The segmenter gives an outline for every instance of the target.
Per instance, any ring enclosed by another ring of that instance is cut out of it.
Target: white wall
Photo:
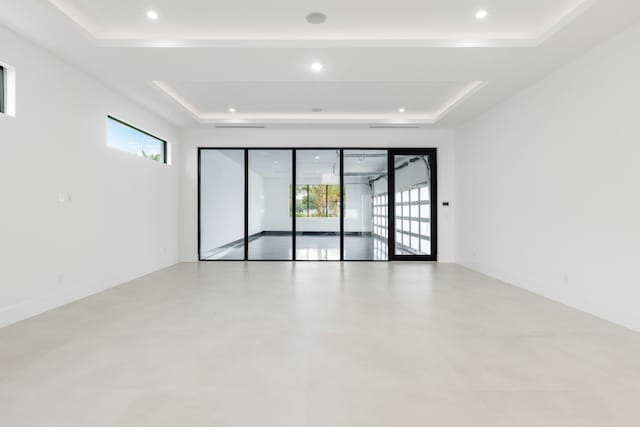
[[[264,181],[263,177],[250,169],[249,174],[249,192],[248,196],[250,209],[249,210],[249,235],[257,234],[265,230],[266,204],[267,195],[265,191]],[[234,211],[234,215],[239,216],[242,220],[244,215],[238,215],[238,213]],[[239,192],[240,196],[244,195],[244,188]]]
[[[454,192],[454,132],[445,130],[404,129],[335,129],[312,128],[308,129],[202,129],[183,132],[181,140],[180,227],[180,256],[182,261],[197,261],[197,147],[365,147],[369,148],[384,147],[438,147],[439,231],[439,260],[443,262],[454,262],[454,224],[453,215],[455,207]],[[451,201],[451,206],[447,208],[442,206],[442,201]]]
[[[178,179],[177,133],[172,127],[53,56],[0,26],[0,61],[15,67],[17,83],[16,117],[0,116],[0,191],[2,203],[0,210],[0,327],[170,265],[177,261]],[[108,148],[106,144],[106,114],[116,116],[171,142],[173,165],[164,165]],[[71,202],[58,203],[59,192],[71,195]]]
[[[264,230],[271,231],[291,231],[292,227],[292,221],[289,213],[290,205],[290,193],[291,177],[282,178],[270,177],[264,177],[265,199],[265,213]]]
[[[460,129],[457,148],[457,262],[606,319],[640,331],[640,275],[637,266],[640,255],[640,121],[638,117],[638,96],[640,92],[640,25],[636,25],[551,75],[539,83]]]

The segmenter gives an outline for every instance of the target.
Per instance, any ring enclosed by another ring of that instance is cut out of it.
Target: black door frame
[[[389,174],[389,186],[388,209],[392,210],[388,216],[389,220],[388,229],[388,252],[390,261],[437,261],[437,209],[438,205],[437,188],[437,148],[400,148],[388,150],[388,170],[394,172]],[[431,246],[430,255],[395,255],[396,232],[395,225],[396,221],[395,202],[395,155],[415,156],[427,156],[430,169],[430,175],[429,179],[431,184],[430,205],[431,214],[430,219],[430,244]]]
[[[359,150],[369,150],[386,151],[388,156],[388,180],[387,205],[388,213],[387,234],[388,260],[346,260],[352,262],[383,262],[400,260],[405,261],[437,261],[437,148],[400,148],[378,147],[345,147],[341,148],[329,147],[198,147],[197,164],[197,192],[197,247],[199,261],[278,261],[335,262],[339,260],[296,260],[296,216],[292,214],[292,259],[279,259],[275,260],[263,259],[249,260],[248,254],[249,188],[249,151],[261,150],[289,150],[291,154],[291,171],[292,177],[291,206],[295,211],[295,200],[297,151],[304,150],[334,150],[339,152],[340,166],[340,256],[339,261],[344,261],[344,212],[345,208],[344,193],[344,151]],[[201,153],[208,150],[235,150],[244,152],[244,260],[219,260],[203,259],[201,252]],[[395,255],[395,165],[393,160],[395,155],[424,155],[428,156],[431,172],[431,255]]]

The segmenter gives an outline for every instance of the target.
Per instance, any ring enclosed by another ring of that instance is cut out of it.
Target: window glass
[[[166,142],[145,132],[135,128],[119,120],[112,117],[108,117],[107,122],[107,142],[110,147],[158,162],[166,163]]]
[[[4,67],[0,66],[0,113],[5,113],[5,71]]]
[[[296,185],[296,217],[340,217],[340,185],[306,185]]]

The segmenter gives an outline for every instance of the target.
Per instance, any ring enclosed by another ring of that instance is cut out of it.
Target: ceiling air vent
[[[422,127],[418,125],[371,125],[370,128],[375,129],[419,129]]]
[[[265,126],[253,125],[216,125],[216,128],[222,128],[241,129],[261,129],[265,128]]]

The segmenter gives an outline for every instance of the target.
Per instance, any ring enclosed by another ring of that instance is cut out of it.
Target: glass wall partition
[[[244,246],[245,241],[244,204],[245,187],[244,183],[245,171],[245,150],[202,150],[200,154],[200,196],[199,200],[200,218],[200,227],[199,240],[200,258],[204,260],[241,260],[245,259]]]
[[[388,249],[387,240],[388,218],[387,200],[388,188],[388,157],[387,150],[344,150],[344,189],[345,197],[344,220],[344,260],[388,260]]]
[[[248,220],[248,260],[292,260],[292,211],[291,196],[292,174],[292,150],[267,150],[257,149],[248,151]]]
[[[199,260],[278,260],[329,261],[436,260],[437,240],[437,178],[435,149],[388,149],[356,148],[342,149],[272,148],[268,149],[200,148],[199,153],[198,241]]]
[[[296,222],[296,260],[340,260],[341,232],[341,183],[340,150],[318,150],[296,149],[296,158],[295,218]]]

